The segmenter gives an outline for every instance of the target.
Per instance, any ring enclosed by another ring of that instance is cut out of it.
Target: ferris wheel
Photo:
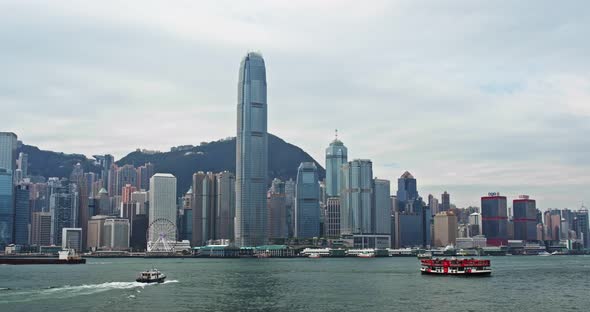
[[[163,218],[158,218],[151,223],[148,228],[146,235],[147,247],[147,251],[151,253],[174,253],[174,248],[177,242],[177,229],[173,222],[167,219]]]

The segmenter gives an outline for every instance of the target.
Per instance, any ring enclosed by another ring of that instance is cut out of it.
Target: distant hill
[[[18,152],[22,152],[28,154],[28,169],[29,175],[35,175],[47,177],[64,177],[69,178],[74,165],[78,163],[82,164],[85,172],[100,172],[100,168],[95,164],[93,159],[87,159],[86,156],[79,154],[68,154],[57,152],[41,150],[37,147],[24,144],[18,148]]]
[[[235,172],[236,138],[222,140],[206,143],[186,150],[152,154],[137,151],[129,154],[115,163],[119,165],[130,164],[137,166],[150,162],[155,165],[156,172],[171,173],[177,177],[179,193],[186,192],[190,186],[193,173],[200,171],[217,173],[225,170]],[[298,166],[302,162],[315,162],[318,167],[320,179],[324,178],[326,170],[308,154],[300,148],[270,134],[269,139],[269,178],[279,178],[283,180],[296,179]]]
[[[198,146],[188,146],[175,151],[156,153],[146,153],[139,151],[132,152],[115,163],[120,166],[127,164],[139,166],[149,162],[154,164],[156,172],[170,173],[176,176],[178,180],[178,191],[179,195],[187,191],[191,184],[192,174],[198,171],[210,172],[219,172],[227,170],[235,173],[235,161],[236,139],[232,138],[202,144]],[[99,172],[100,168],[94,164],[94,160],[79,154],[67,154],[41,150],[35,146],[23,145],[18,150],[29,154],[29,174],[50,177],[69,177],[73,167],[78,162],[82,164],[86,172]],[[318,167],[320,179],[325,177],[325,169],[302,149],[283,140],[273,135],[269,135],[269,178],[279,178],[285,180],[296,179],[297,169],[301,162],[315,162]]]

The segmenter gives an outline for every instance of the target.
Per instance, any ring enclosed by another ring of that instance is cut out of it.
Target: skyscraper
[[[374,228],[373,232],[376,234],[380,234],[391,235],[391,201],[390,182],[389,180],[379,179],[375,178],[374,182]]]
[[[536,201],[530,198],[526,195],[522,195],[517,199],[513,199],[513,212],[514,234],[514,240],[537,241],[537,220]]]
[[[295,211],[295,231],[294,236],[300,238],[311,238],[320,236],[320,220],[319,189],[318,174],[316,165],[312,162],[304,162],[299,165],[296,186]]]
[[[95,155],[93,156],[101,167],[101,172],[102,186],[106,189],[110,188],[109,187],[109,176],[111,168],[111,167],[114,163],[114,158],[112,155],[106,154],[108,155]]]
[[[204,246],[207,242],[207,241],[215,238],[215,228],[216,188],[216,177],[211,173],[198,172],[193,175],[193,183],[192,187],[193,191],[192,209],[193,213],[193,223],[192,246]]]
[[[285,181],[285,197],[286,211],[287,225],[288,237],[293,237],[294,233],[294,223],[295,217],[294,218],[295,195],[295,191],[296,187],[295,183],[292,179],[288,179],[290,180]]]
[[[341,216],[340,228],[342,234],[364,234],[373,232],[373,202],[372,187],[373,183],[372,162],[369,160],[357,159],[343,165],[341,169],[342,171],[341,180],[342,190],[340,196],[340,218]]]
[[[159,173],[154,175],[150,180],[149,205],[149,224],[158,219],[164,219],[170,222],[176,226],[177,217],[176,206],[177,182],[176,177],[171,174]],[[154,231],[150,231],[148,234],[148,251],[150,251],[151,244],[157,242],[159,234]],[[164,238],[170,241],[176,241],[176,233],[172,234],[174,235]]]
[[[22,172],[23,177],[28,177],[28,154],[21,152],[20,152],[18,157],[17,164],[18,170],[19,168]]]
[[[235,205],[235,175],[227,170],[216,175],[217,180],[216,195],[217,204],[216,202],[215,223],[215,239],[228,239],[233,240],[235,236],[234,231]]]
[[[407,171],[398,179],[398,189],[396,199],[397,207],[395,215],[395,233],[394,235],[396,247],[402,247],[425,246],[430,245],[431,239],[431,232],[430,228],[432,217],[429,206],[425,206],[417,190],[417,181],[411,173]]]
[[[49,246],[51,243],[51,239],[52,217],[50,212],[32,212],[31,229],[31,242],[33,245],[44,246]]]
[[[507,226],[508,228],[507,211],[507,200],[505,196],[500,196],[499,193],[489,193],[489,195],[481,198],[482,229],[482,234],[486,237],[488,245],[496,246],[505,245],[507,244],[508,237]]]
[[[435,215],[434,220],[434,232],[433,245],[437,247],[444,247],[448,245],[455,245],[457,236],[457,218],[453,212],[443,211]]]
[[[445,190],[443,194],[441,194],[441,211],[443,211],[445,212],[450,210],[450,194],[446,191]]]
[[[341,187],[341,180],[340,178],[342,165],[348,162],[347,153],[347,149],[342,142],[336,137],[330,144],[326,151],[326,193],[327,197],[337,197],[340,195]]]
[[[191,199],[192,229],[192,235],[190,239],[193,246],[204,246],[209,240],[226,239],[234,240],[235,194],[235,176],[227,170],[218,174],[198,172],[193,175],[193,179]]]
[[[0,168],[0,249],[3,249],[7,245],[13,242],[14,222],[14,191],[12,174],[4,168]]]
[[[29,227],[31,222],[30,221],[31,212],[30,207],[30,200],[29,202],[30,195],[29,190],[29,186],[25,184],[20,184],[16,186],[15,197],[15,211],[14,232],[15,234],[14,239],[14,243],[20,245],[27,245],[30,243],[30,239],[29,235],[30,231]]]
[[[325,226],[324,224],[325,233],[325,237],[330,238],[336,238],[340,237],[341,232],[340,231],[340,197],[331,197],[327,199],[326,207]]]
[[[0,132],[0,248],[3,249],[5,245],[12,243],[14,238],[13,234],[14,230],[14,173],[16,166],[16,158],[17,138],[16,134],[8,132]]]
[[[9,132],[0,132],[0,169],[6,169],[6,172],[13,174],[16,167],[16,158],[17,142],[17,138],[16,134]]]
[[[398,188],[397,193],[398,207],[401,213],[402,212],[412,213],[416,211],[418,207],[414,207],[420,202],[417,189],[417,182],[413,175],[407,171],[398,179]]]
[[[285,183],[279,179],[275,178],[272,182],[272,185],[268,193],[268,199],[269,235],[271,239],[284,239],[288,237],[287,210],[286,202]]]
[[[154,173],[154,166],[153,164],[148,162],[144,166],[140,166],[137,170],[138,177],[137,180],[137,185],[140,190],[149,190],[149,180]]]
[[[57,188],[50,196],[50,210],[52,218],[52,244],[59,245],[62,241],[62,228],[75,228],[78,221],[78,194],[77,187],[74,183]]]
[[[124,187],[128,184],[134,187],[138,186],[137,185],[137,181],[138,173],[136,169],[133,165],[125,165],[118,168],[116,172],[116,193],[108,193],[113,196],[117,195],[121,195]]]
[[[265,63],[261,55],[257,53],[249,52],[240,63],[238,88],[236,166],[236,203],[235,238],[237,246],[251,246],[262,245],[267,242],[267,205],[266,201],[268,160],[267,107],[267,89]]]
[[[589,218],[588,209],[582,207],[576,214],[576,234],[578,238],[582,240],[584,248],[590,248],[590,235]]]

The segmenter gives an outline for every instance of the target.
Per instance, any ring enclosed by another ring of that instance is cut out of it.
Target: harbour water
[[[141,258],[91,259],[84,265],[60,265],[0,266],[0,311],[271,311],[520,311],[586,311],[590,305],[590,256],[508,256],[492,258],[493,276],[486,278],[467,278],[444,276],[420,276],[418,260],[414,258],[383,258],[361,259],[356,258],[226,259],[145,259]],[[168,274],[168,278],[165,284],[147,285],[133,282],[137,273],[153,266]]]

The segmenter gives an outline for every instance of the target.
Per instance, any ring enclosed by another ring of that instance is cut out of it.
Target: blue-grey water
[[[421,276],[418,271],[418,261],[414,258],[384,258],[362,259],[353,258],[291,259],[132,259],[90,259],[86,265],[60,265],[0,266],[0,311],[248,311],[520,311],[588,311],[590,307],[590,256],[572,256],[530,257],[508,256],[492,258],[493,276],[486,278],[469,278],[438,276]],[[155,266],[168,275],[167,283],[156,285],[146,285],[134,282],[137,272]]]

